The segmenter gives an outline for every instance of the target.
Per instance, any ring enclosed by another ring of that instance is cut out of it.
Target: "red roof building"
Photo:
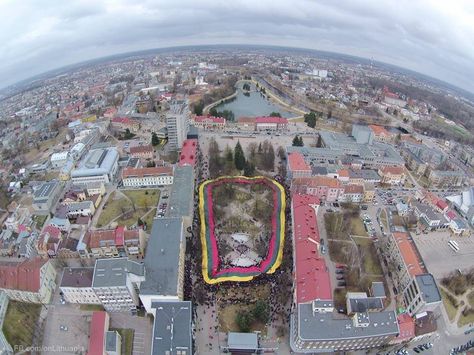
[[[320,238],[318,229],[316,212],[320,202],[318,198],[314,196],[301,194],[296,194],[292,196],[293,231],[295,246],[295,262],[296,293],[297,303],[307,303],[316,300],[332,300],[332,292],[329,273],[324,260],[319,254],[319,248]]]
[[[142,146],[135,146],[130,148],[130,153],[131,157],[136,158],[149,159],[153,159],[154,155],[154,150],[153,146],[149,145],[146,145]]]
[[[286,129],[288,124],[288,120],[286,118],[280,117],[275,117],[272,116],[268,117],[256,117],[255,122],[255,126],[257,130],[279,130]]]
[[[402,313],[397,316],[397,319],[400,333],[397,337],[393,339],[392,343],[399,343],[407,341],[411,339],[415,336],[415,320],[406,313]]]
[[[104,311],[97,311],[92,313],[92,318],[90,328],[90,332],[89,345],[87,355],[101,355],[105,354],[105,335],[108,330],[109,326],[109,315]]]
[[[292,180],[291,188],[292,192],[312,195],[318,197],[321,201],[336,202],[344,193],[344,187],[340,181],[336,179],[330,177],[324,176],[315,176],[311,177],[304,177],[296,178]]]
[[[194,122],[194,126],[200,128],[205,129],[224,128],[226,124],[226,119],[222,117],[217,117],[209,115],[205,116],[195,116],[193,120]]]
[[[293,152],[288,155],[288,171],[290,175],[290,178],[306,177],[310,177],[311,175],[311,168],[305,161],[303,155],[297,152]]]
[[[194,166],[196,162],[196,155],[198,146],[198,142],[197,139],[188,139],[184,141],[182,146],[178,164],[180,166]]]

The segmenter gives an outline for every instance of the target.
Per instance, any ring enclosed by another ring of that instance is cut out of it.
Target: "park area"
[[[440,289],[446,312],[450,321],[455,323],[460,327],[470,324],[474,322],[474,268],[461,273],[458,271],[454,271],[440,281]]]
[[[324,219],[328,241],[329,254],[332,262],[346,265],[345,281],[346,286],[335,290],[334,297],[337,308],[345,308],[345,295],[347,291],[354,292],[367,292],[372,282],[377,281],[385,282],[383,273],[373,240],[367,234],[359,215],[360,214],[359,207],[350,205],[345,207],[341,212],[326,213]]]
[[[105,203],[97,222],[96,226],[100,228],[109,226],[110,224],[114,222],[118,225],[123,225],[129,227],[141,223],[140,220],[150,228],[154,216],[154,212],[159,201],[160,191],[155,189],[145,190],[144,188],[139,190],[113,191]]]
[[[41,310],[41,305],[14,301],[10,301],[8,307],[3,326],[3,331],[8,342],[13,345],[18,345],[20,349],[30,347],[33,343],[33,337],[36,323]]]
[[[274,180],[264,177],[222,177],[213,180],[209,180],[200,185],[200,195],[201,239],[203,253],[203,275],[206,282],[211,284],[226,281],[250,281],[254,277],[263,273],[273,273],[280,265],[283,251],[285,220],[285,193],[283,187]]]

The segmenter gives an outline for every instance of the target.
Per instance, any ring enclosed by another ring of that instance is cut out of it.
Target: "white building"
[[[94,272],[94,267],[86,267],[70,268],[70,267],[64,269],[60,286],[60,291],[65,301],[69,303],[88,304],[99,304],[101,303],[99,299],[92,288],[92,284]]]
[[[122,180],[124,188],[125,187],[157,186],[168,185],[173,184],[173,167],[150,167],[148,168],[125,168],[122,173]]]
[[[74,184],[81,183],[85,184],[101,182],[105,184],[113,182],[118,168],[118,162],[119,154],[115,148],[105,148],[103,149],[99,149],[91,150],[81,163],[78,168],[72,171],[71,177]]]
[[[187,102],[183,100],[179,101],[175,101],[170,104],[170,110],[167,115],[166,120],[166,126],[168,133],[168,143],[171,149],[177,150],[181,148],[182,144],[187,137],[187,135],[189,128],[190,111]]]
[[[69,153],[66,151],[62,151],[64,152],[54,153],[52,154],[50,160],[51,160],[51,164],[53,168],[59,168],[61,167],[67,162]]]
[[[80,142],[76,144],[71,148],[70,153],[71,157],[75,160],[79,160],[85,152],[86,151],[84,143]]]
[[[139,300],[138,292],[141,282],[145,281],[145,273],[144,264],[129,260],[126,258],[114,258],[100,259],[96,260],[92,285],[93,289],[106,311],[113,312],[130,312],[135,313]]]

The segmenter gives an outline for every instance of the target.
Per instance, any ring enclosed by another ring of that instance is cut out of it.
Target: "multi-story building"
[[[54,153],[52,154],[50,159],[51,161],[51,166],[54,168],[58,168],[62,167],[66,163],[68,159],[69,153],[68,151],[64,151],[62,152]]]
[[[291,189],[294,192],[311,195],[316,197],[322,201],[326,202],[334,202],[338,201],[340,197],[344,194],[344,187],[340,181],[336,179],[325,176],[317,176],[313,177],[305,177],[295,178],[292,180]]]
[[[218,129],[224,129],[226,124],[226,119],[222,117],[216,117],[208,115],[209,116],[195,116],[193,119],[193,123],[195,127],[207,130]]]
[[[169,147],[175,150],[180,149],[182,145],[184,140],[186,139],[189,128],[189,120],[190,114],[188,104],[186,101],[182,100],[180,101],[175,101],[171,102],[170,106],[170,110],[167,114],[166,119],[166,125],[168,132],[168,143]]]
[[[367,144],[371,145],[373,142],[374,138],[374,134],[372,130],[367,126],[363,125],[353,124],[352,127],[352,136],[358,144]]]
[[[183,219],[179,217],[173,218],[163,218],[155,219],[153,225],[148,243],[147,252],[145,258],[145,265],[147,273],[146,281],[141,285],[140,292],[140,298],[144,306],[148,313],[153,313],[152,306],[152,302],[165,301],[183,301],[184,259],[186,245],[185,240],[183,224]]]
[[[55,180],[43,183],[34,193],[33,196],[33,202],[32,204],[33,208],[37,214],[47,214],[51,212],[54,208],[61,194],[63,186],[61,183]]]
[[[381,183],[385,184],[396,185],[400,185],[404,184],[406,176],[405,172],[405,168],[402,166],[385,166],[380,168],[379,168],[378,172],[381,178]]]
[[[145,280],[145,273],[144,264],[133,261],[123,256],[123,258],[114,258],[100,259],[96,260],[94,271],[92,286],[93,290],[104,307],[105,310],[111,312],[127,312],[136,313],[136,308],[139,303],[138,291],[141,283]]]
[[[407,286],[403,292],[403,300],[408,313],[412,316],[418,313],[427,312],[427,311],[434,312],[436,311],[442,302],[440,293],[434,278],[431,274],[423,274],[419,275],[416,275]]]
[[[377,171],[370,169],[349,169],[349,183],[352,184],[356,184],[363,185],[364,183],[368,183],[377,184],[381,182],[381,178],[377,172]]]
[[[312,173],[312,169],[306,162],[302,154],[298,152],[288,154],[288,160],[287,158],[288,166],[288,175],[289,179],[304,177],[310,177]]]
[[[255,128],[257,131],[262,130],[270,130],[277,131],[284,130],[286,129],[288,125],[288,121],[286,118],[280,117],[256,117],[255,122]]]
[[[153,159],[154,157],[154,149],[152,145],[138,145],[140,146],[135,146],[130,148],[130,155],[132,158],[149,159]]]
[[[160,186],[165,185],[171,185],[173,182],[173,167],[148,167],[146,168],[125,168],[122,172],[122,182],[124,187]]]
[[[359,203],[363,201],[364,195],[364,186],[362,185],[358,185],[352,184],[350,185],[345,185],[344,188],[344,192],[342,196],[339,199],[340,202]]]
[[[474,187],[472,186],[466,190],[462,191],[461,194],[449,196],[447,200],[451,202],[454,207],[460,214],[466,218],[469,224],[474,227]]]
[[[364,183],[364,189],[363,202],[368,203],[373,202],[375,198],[375,195],[376,191],[373,183]]]
[[[385,127],[376,125],[370,125],[368,126],[372,131],[376,140],[383,142],[389,142],[393,140],[394,134],[388,131]]]
[[[182,167],[183,166],[189,166],[194,167],[197,161],[198,157],[197,158],[198,150],[198,140],[196,139],[186,139],[183,143],[180,154],[178,164],[178,166]]]
[[[295,275],[294,286],[294,293],[290,326],[290,347],[296,353],[315,353],[359,350],[379,347],[389,342],[400,333],[395,312],[381,310],[382,303],[378,294],[375,298],[364,295],[348,295],[347,302],[349,306],[347,315],[338,314],[334,310],[329,272],[324,260],[319,254],[320,240],[317,223],[317,209],[320,202],[315,196],[293,194],[291,204],[293,227],[293,255]]]
[[[125,131],[127,129],[128,129],[132,132],[137,132],[140,128],[140,123],[127,117],[117,117],[111,119],[111,124],[112,128],[114,128]]]
[[[74,268],[68,267],[64,269],[60,285],[60,291],[65,301],[70,303],[87,304],[101,304],[100,300],[95,293],[92,286],[94,271],[94,267],[80,267]]]
[[[458,186],[456,187],[462,186],[466,177],[465,173],[460,170],[433,170],[429,169],[428,178],[431,184],[436,187],[449,187]]]
[[[39,257],[21,261],[0,261],[0,291],[4,291],[10,299],[23,302],[36,303],[41,303],[45,304],[49,303],[54,292],[55,286],[56,271],[50,261]]]
[[[419,221],[424,227],[432,230],[439,229],[444,229],[449,227],[449,223],[443,215],[435,210],[430,206],[426,205],[415,200],[411,200],[410,203],[416,216],[418,217]]]
[[[388,260],[389,268],[393,274],[392,279],[399,293],[402,292],[415,276],[420,275],[426,272],[424,265],[414,243],[407,232],[394,232],[386,239],[385,254]]]
[[[113,257],[124,256],[143,255],[146,241],[146,237],[144,231],[141,229],[128,230],[125,226],[119,226],[114,229],[98,230],[87,231],[78,247],[78,251],[81,257],[87,257],[91,256],[96,257]]]
[[[100,183],[107,184],[114,181],[118,168],[118,160],[119,156],[117,150],[114,148],[105,148],[103,149],[99,149],[91,150],[81,163],[78,168],[72,171],[71,176],[73,184],[83,184],[87,185],[91,183]]]

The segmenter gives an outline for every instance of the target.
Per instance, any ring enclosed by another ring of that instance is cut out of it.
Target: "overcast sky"
[[[0,88],[34,75],[69,64],[113,54],[145,49],[183,45],[212,44],[262,44],[290,46],[324,50],[371,58],[417,71],[451,83],[474,92],[474,0],[468,0],[301,0],[144,0],[92,1],[80,0],[0,0]]]

